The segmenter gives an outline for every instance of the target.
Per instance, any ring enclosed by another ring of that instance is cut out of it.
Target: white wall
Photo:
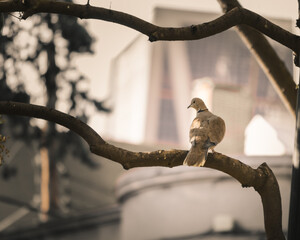
[[[150,50],[148,46],[142,38],[140,37],[134,40],[132,44],[125,49],[115,61],[114,68],[113,66],[111,76],[112,81],[110,84],[113,90],[111,94],[110,102],[113,107],[112,112],[107,116],[106,127],[103,132],[107,137],[116,141],[133,143],[138,144],[143,141],[146,121],[147,102],[148,98],[149,68]]]

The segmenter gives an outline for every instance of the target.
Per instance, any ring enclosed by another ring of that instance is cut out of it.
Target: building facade
[[[137,36],[112,62],[110,103],[113,111],[106,119],[103,135],[108,139],[123,143],[113,143],[124,148],[136,151],[150,151],[159,149],[176,148],[189,149],[188,133],[190,124],[195,114],[192,110],[186,109],[192,97],[202,97],[211,111],[224,118],[227,128],[225,139],[215,150],[235,157],[255,168],[264,162],[268,162],[278,179],[282,195],[283,209],[283,228],[287,230],[291,164],[291,156],[293,149],[294,121],[282,104],[273,89],[256,62],[233,29],[215,36],[197,41],[183,42],[164,42],[148,43],[144,36]],[[263,213],[259,195],[252,189],[244,189],[233,179],[222,173],[203,168],[177,167],[172,169],[158,168],[139,168],[124,172],[119,165],[100,158],[100,170],[84,169],[72,160],[65,162],[69,172],[72,203],[78,214],[52,223],[34,224],[28,227],[26,223],[38,218],[38,213],[30,213],[10,226],[15,228],[5,227],[6,221],[20,208],[1,203],[0,208],[4,209],[0,222],[3,229],[0,239],[103,239],[107,240],[210,239],[264,239]],[[217,17],[215,13],[176,9],[165,7],[159,7],[154,10],[153,22],[162,26],[182,26],[209,21]],[[272,42],[272,44],[292,73],[292,55],[290,51]],[[274,21],[290,31],[293,22],[275,17]],[[281,147],[279,151],[274,151],[274,146],[265,144],[275,137]],[[34,188],[34,183],[28,188],[26,200],[31,201]],[[258,126],[262,126],[262,130],[256,136]],[[88,206],[93,207],[92,212],[87,212]],[[20,226],[25,227],[20,231],[15,231]],[[94,210],[96,206],[101,207],[99,211]],[[258,145],[263,151],[257,151]],[[33,174],[31,169],[28,175]]]

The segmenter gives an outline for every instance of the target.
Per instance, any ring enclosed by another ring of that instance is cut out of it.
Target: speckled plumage
[[[207,155],[209,149],[213,150],[216,145],[221,142],[224,136],[226,127],[223,119],[215,115],[208,110],[205,104],[202,100],[198,98],[193,98],[191,103],[188,107],[194,108],[197,112],[196,118],[192,122],[189,135],[191,144],[191,148],[183,163],[184,165],[200,167],[204,165],[206,161]]]

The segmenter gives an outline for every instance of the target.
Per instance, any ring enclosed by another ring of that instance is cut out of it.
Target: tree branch
[[[51,0],[30,0],[20,1],[8,0],[10,1],[0,2],[0,12],[12,12],[19,11],[24,12],[23,17],[25,19],[30,16],[37,13],[54,13],[68,15],[88,19],[97,19],[117,23],[136,30],[148,36],[150,41],[169,40],[195,40],[211,36],[224,31],[236,25],[244,24],[254,28],[287,47],[295,52],[299,52],[300,46],[300,41],[299,36],[293,34],[276,25],[259,15],[246,9],[240,8],[234,8],[220,17],[210,22],[186,27],[175,28],[169,27],[163,27],[157,26],[134,16],[121,12],[98,7],[93,7],[89,5],[82,5],[66,2],[59,2]]]
[[[51,108],[30,104],[18,102],[4,101],[0,101],[0,110],[3,114],[24,116],[37,118],[47,120],[51,122],[56,123],[65,127],[73,131],[83,138],[89,145],[98,144],[102,144],[106,142],[90,127],[86,124],[70,115],[61,112]]]
[[[0,2],[0,12],[9,12],[22,11],[24,19],[36,13],[55,13],[68,15],[83,18],[99,19],[120,24],[136,30],[148,36],[150,41],[169,40],[192,40],[199,39],[211,36],[241,24],[247,25],[261,32],[297,53],[300,49],[300,41],[299,36],[293,34],[272,23],[259,15],[246,9],[238,7],[232,9],[219,18],[207,23],[178,28],[170,28],[160,27],[128,14],[108,9],[64,2],[58,2],[50,0],[30,0],[20,1],[8,0],[10,1]],[[118,148],[106,142],[90,127],[76,118],[58,111],[44,107],[28,104],[12,102],[0,102],[0,114],[8,114],[25,116],[39,118],[60,124],[75,132],[83,138],[88,144],[92,152],[98,155],[119,163],[126,169],[135,167],[156,166],[174,167],[182,164],[187,152],[182,150],[171,150],[167,151],[163,150],[145,153],[128,151],[124,149]],[[218,153],[209,154],[205,166],[225,172],[239,181],[243,186],[252,187],[261,195],[264,210],[265,228],[268,239],[284,239],[281,223],[281,199],[278,184],[275,177],[270,168],[266,164],[262,164],[259,168],[253,169],[249,166],[237,160]],[[290,87],[286,87],[285,89],[293,89]]]
[[[69,115],[56,110],[45,107],[24,103],[5,101],[0,101],[0,114],[17,115],[38,118],[54,122],[63,126],[75,132],[83,138],[88,144],[93,153],[119,163],[126,169],[137,167],[157,166],[170,167],[174,167],[182,164],[187,154],[187,151],[181,150],[160,150],[152,152],[134,152],[116,147],[104,141],[91,127],[79,120]],[[254,169],[238,160],[229,157],[216,152],[208,154],[208,158],[204,166],[209,168],[218,170],[228,174],[240,182],[243,187],[253,187],[261,196],[263,205],[266,233],[269,239],[284,239],[281,222],[282,215],[280,191],[275,177],[270,168],[264,163],[256,169]]]
[[[256,30],[245,25],[238,25],[236,29],[241,38],[244,42],[257,61],[268,78],[286,107],[295,119],[296,115],[295,113],[296,109],[297,95],[296,85],[294,81],[292,76],[286,67],[273,48],[264,36]],[[237,7],[241,8],[242,7],[237,0],[218,0],[224,13],[227,12]]]

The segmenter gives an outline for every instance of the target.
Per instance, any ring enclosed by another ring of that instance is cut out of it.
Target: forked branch
[[[8,0],[9,1],[0,2],[0,12],[24,12],[23,19],[25,19],[34,14],[39,13],[55,13],[73,16],[84,19],[97,19],[120,24],[136,30],[148,36],[150,41],[169,40],[169,41],[178,40],[191,40],[200,39],[211,36],[224,31],[236,25],[245,24],[257,30],[289,48],[295,52],[298,53],[300,49],[300,41],[299,36],[293,34],[285,30],[257,14],[253,12],[243,8],[236,7],[214,20],[206,23],[193,25],[192,26],[175,28],[171,27],[161,27],[153,24],[129,14],[109,9],[87,5],[83,5],[66,2],[60,2],[52,0],[26,0],[22,1]]]
[[[148,36],[150,41],[169,40],[167,41],[182,40],[192,40],[205,38],[224,31],[234,26],[238,27],[240,33],[246,41],[246,45],[249,47],[256,57],[288,110],[295,116],[296,90],[296,86],[292,78],[282,62],[277,56],[275,52],[259,32],[266,35],[287,47],[298,54],[300,49],[300,37],[287,31],[257,14],[244,8],[235,0],[219,0],[225,14],[214,20],[203,24],[196,24],[191,26],[175,28],[171,27],[162,27],[158,26],[126,13],[98,7],[94,7],[88,4],[84,5],[76,4],[68,2],[62,2],[51,0],[24,0],[20,1],[12,0],[0,1],[0,12],[12,12],[19,11],[23,12],[23,20],[34,14],[39,13],[54,13],[89,19],[97,19],[117,23],[126,26],[142,33]]]
[[[6,101],[0,101],[0,114],[15,115],[31,117],[47,120],[61,125],[75,132],[85,140],[93,153],[119,163],[126,169],[137,167],[155,166],[174,167],[182,164],[187,152],[183,150],[160,150],[152,152],[132,152],[112,145],[104,141],[91,127],[79,120],[69,115],[56,110],[45,107],[30,104]],[[238,160],[229,157],[216,152],[212,154],[210,153],[204,166],[210,168],[218,170],[228,174],[240,182],[245,187],[253,187],[261,195],[263,206],[266,232],[268,239],[285,239],[282,230],[282,221],[281,198],[277,180],[269,167],[264,163],[256,169],[254,169]]]
[[[184,40],[192,40],[205,38],[224,31],[234,26],[238,26],[239,32],[247,42],[246,44],[251,50],[278,93],[288,110],[295,116],[296,90],[296,85],[283,63],[278,57],[275,52],[259,32],[266,35],[287,47],[298,54],[300,49],[300,37],[289,32],[276,25],[259,15],[242,7],[236,0],[219,0],[225,14],[214,20],[203,24],[196,24],[191,26],[175,28],[171,27],[162,27],[158,26],[126,13],[98,7],[94,7],[88,4],[84,5],[76,4],[68,2],[60,2],[52,0],[23,0],[21,1],[10,0],[0,2],[0,12],[12,12],[19,11],[24,12],[23,20],[34,14],[39,13],[54,13],[89,19],[97,19],[117,23],[136,30],[148,36],[150,41],[169,40],[167,41]]]

